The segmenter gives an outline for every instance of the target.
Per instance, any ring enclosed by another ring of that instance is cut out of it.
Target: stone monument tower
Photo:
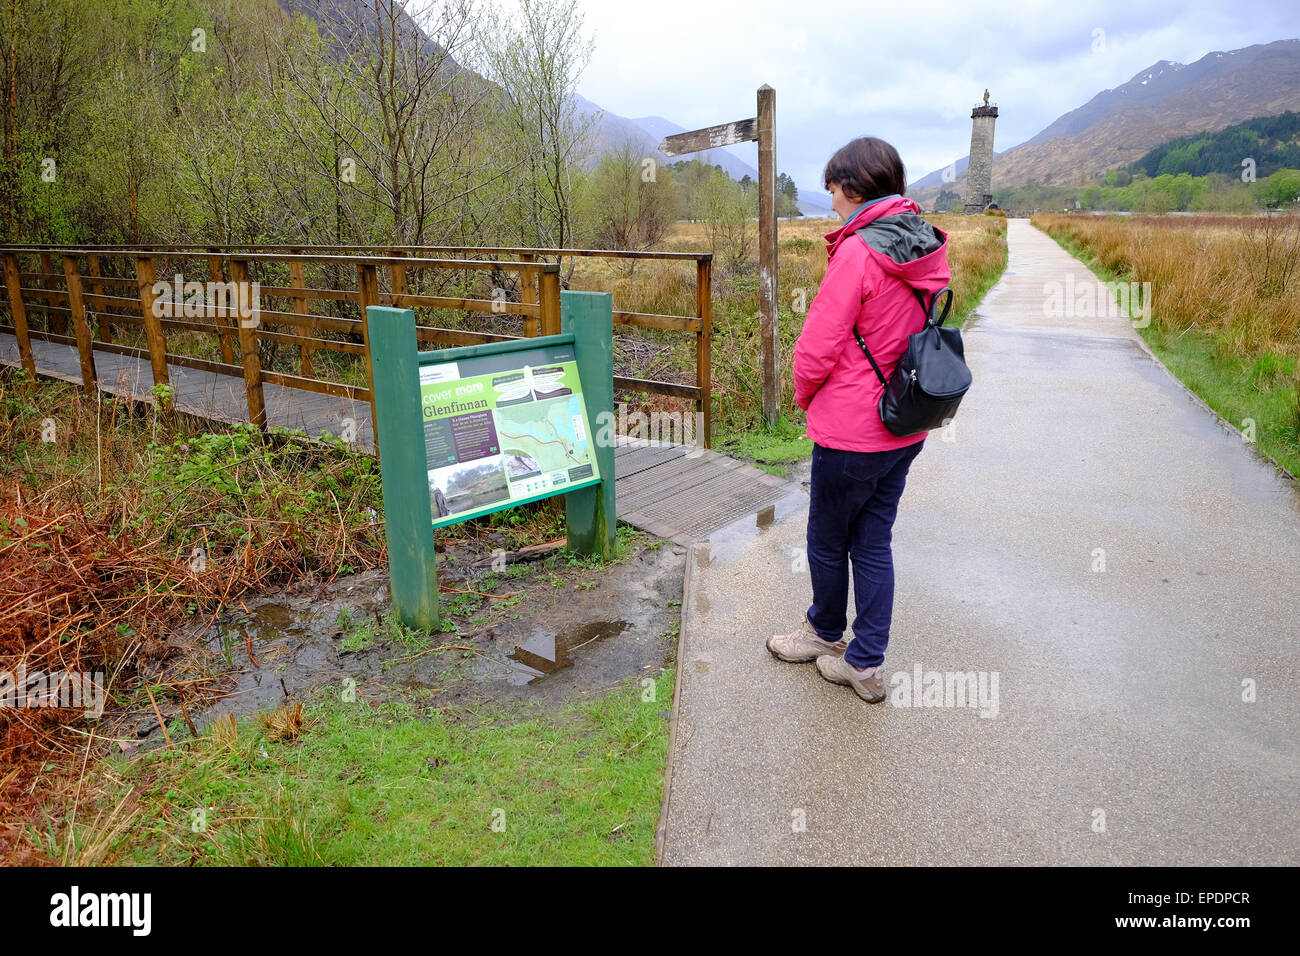
[[[989,93],[986,88],[983,98],[983,104],[972,109],[972,131],[968,172],[967,195],[963,210],[966,214],[982,212],[992,201],[991,178],[995,122],[998,115],[998,107],[989,105]]]

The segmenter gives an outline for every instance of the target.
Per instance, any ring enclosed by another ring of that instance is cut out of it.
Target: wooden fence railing
[[[559,333],[560,256],[695,261],[695,315],[679,316],[616,310],[613,322],[623,326],[684,331],[695,335],[696,380],[693,385],[616,375],[615,387],[691,399],[702,414],[701,441],[707,446],[711,429],[711,255],[692,253],[468,247],[221,246],[207,245],[91,246],[0,245],[11,322],[0,329],[16,335],[23,365],[34,372],[31,338],[76,345],[87,392],[95,389],[94,350],[148,357],[156,384],[167,384],[167,363],[243,378],[251,422],[265,425],[264,382],[372,402],[365,306],[381,304],[416,309],[419,343],[439,347],[516,339],[500,320],[517,316],[524,336]],[[419,317],[427,310],[490,314],[486,329],[455,329],[427,323]],[[514,276],[518,300],[505,300],[497,287],[490,298],[481,298],[485,280]],[[229,297],[243,290],[247,297],[257,282],[259,317],[251,321]],[[179,273],[187,282],[171,300],[154,295],[155,284]],[[174,348],[178,332],[210,336],[206,349],[186,341],[187,353]],[[360,367],[320,359],[354,356]],[[45,316],[44,329],[32,325],[31,313]],[[294,370],[285,369],[287,351],[296,359]]]

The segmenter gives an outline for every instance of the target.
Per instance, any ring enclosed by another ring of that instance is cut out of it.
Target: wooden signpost
[[[775,423],[779,414],[781,381],[778,371],[779,322],[777,310],[778,278],[774,132],[775,110],[775,90],[765,83],[757,92],[757,117],[673,135],[666,138],[659,145],[660,152],[673,156],[752,141],[758,141],[760,331],[762,358],[762,411],[765,422]]]
[[[377,436],[382,447],[381,471],[393,612],[405,625],[428,631],[437,626],[439,616],[433,528],[545,498],[565,494],[569,548],[580,554],[613,558],[615,538],[612,318],[610,294],[566,291],[561,293],[560,333],[423,353],[417,351],[414,311],[374,305],[367,308]]]

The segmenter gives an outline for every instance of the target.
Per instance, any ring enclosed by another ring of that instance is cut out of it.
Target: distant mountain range
[[[1076,185],[1089,183],[1104,171],[1133,162],[1154,148],[1174,138],[1219,129],[1251,119],[1300,109],[1300,39],[1288,39],[1227,52],[1212,52],[1189,65],[1162,60],[1143,70],[1122,86],[1101,92],[1079,108],[1066,113],[1024,143],[994,155],[992,189],[1020,186],[1032,181],[1048,185]],[[909,194],[922,203],[932,201],[944,187],[965,196],[968,156],[957,160],[955,182],[944,183],[942,169],[930,173],[909,185]]]

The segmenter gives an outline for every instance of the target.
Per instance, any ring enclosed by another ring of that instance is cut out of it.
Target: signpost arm
[[[420,394],[415,317],[412,310],[370,305],[366,310],[376,432],[379,446],[384,449],[381,472],[393,613],[404,625],[428,632],[436,627],[439,620],[438,588]]]
[[[575,360],[592,431],[589,439],[601,480],[596,484],[566,494],[566,522],[569,548],[580,554],[594,555],[606,560],[614,558],[616,526],[615,488],[615,452],[613,421],[612,297],[607,293],[564,291],[561,295],[561,331],[574,334]]]

